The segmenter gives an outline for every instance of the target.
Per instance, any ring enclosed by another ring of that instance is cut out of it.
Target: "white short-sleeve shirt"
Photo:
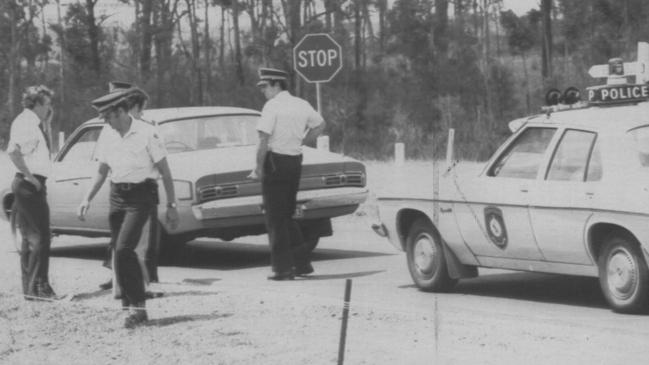
[[[113,128],[109,124],[105,125],[98,139],[96,156],[99,162],[107,164],[111,170],[110,180],[115,183],[138,183],[148,179],[157,179],[160,174],[154,164],[166,157],[167,153],[162,137],[154,126],[140,120],[133,118],[129,131],[123,137]]]
[[[30,109],[25,109],[13,120],[10,131],[10,138],[7,150],[8,154],[19,149],[29,171],[33,174],[41,175],[46,177],[50,174],[51,168],[50,152],[47,145],[44,134],[39,127],[41,122],[38,116]]]
[[[276,153],[288,155],[299,155],[303,152],[301,147],[303,138],[307,129],[314,128],[320,125],[324,121],[322,117],[306,100],[293,96],[287,91],[282,91],[274,97],[266,102],[262,110],[261,116],[257,125],[256,129],[270,135],[269,142],[269,149]]]

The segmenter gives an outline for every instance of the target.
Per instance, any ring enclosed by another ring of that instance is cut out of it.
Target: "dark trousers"
[[[303,267],[309,263],[308,253],[304,245],[304,241],[300,227],[293,218],[296,207],[296,200],[302,165],[302,155],[295,156],[285,155],[269,152],[265,158],[262,186],[262,193],[266,227],[268,232],[271,251],[271,263],[273,271],[279,273],[290,271],[294,267]]]
[[[146,242],[142,241],[138,244],[146,244],[145,253],[143,260],[145,265],[143,269],[147,271],[149,282],[159,282],[158,270],[160,238],[160,229],[157,217],[158,213],[156,204],[151,211],[149,219],[148,231],[148,235],[146,235]],[[102,265],[108,269],[112,269],[112,264],[115,248],[111,242],[106,251],[106,256]]]
[[[129,305],[137,304],[145,302],[145,287],[143,273],[135,250],[140,242],[143,228],[155,210],[157,203],[157,185],[153,184],[143,183],[127,190],[120,188],[118,184],[111,184],[109,223],[111,231],[111,246],[115,248],[115,264],[113,268],[122,296]]]
[[[12,221],[18,228],[22,236],[21,251],[21,266],[23,293],[30,296],[38,296],[41,287],[49,284],[48,274],[49,268],[49,258],[51,242],[50,225],[50,215],[45,185],[46,179],[40,176],[36,176],[43,186],[41,190],[37,191],[34,185],[24,179],[21,174],[17,174],[12,185],[12,190],[14,194],[14,203],[12,209]]]

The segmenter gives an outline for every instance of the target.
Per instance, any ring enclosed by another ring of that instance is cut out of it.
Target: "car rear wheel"
[[[412,279],[419,288],[425,291],[448,291],[456,284],[457,280],[449,277],[446,260],[443,251],[443,247],[431,224],[428,220],[419,218],[412,226],[409,231],[406,243],[407,263]]]
[[[183,262],[187,257],[186,241],[182,238],[167,234],[164,230],[162,230],[160,239],[159,256],[159,263],[163,265],[171,265]]]
[[[600,285],[607,301],[614,311],[624,313],[639,313],[649,311],[649,271],[638,242],[630,236],[613,236],[608,239],[598,260]]]
[[[319,237],[316,237],[312,238],[305,238],[304,243],[305,249],[306,247],[307,252],[312,252],[317,246],[319,242]]]

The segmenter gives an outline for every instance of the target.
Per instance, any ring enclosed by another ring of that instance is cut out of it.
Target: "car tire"
[[[317,237],[313,238],[305,238],[304,243],[305,248],[307,251],[308,252],[312,252],[317,246],[319,242],[320,237]]]
[[[186,241],[178,237],[168,234],[162,229],[160,240],[158,262],[163,265],[171,265],[183,262],[186,258]]]
[[[452,289],[457,282],[457,279],[452,279],[448,273],[446,260],[443,252],[444,248],[431,223],[426,219],[420,218],[414,222],[409,231],[406,243],[406,252],[408,268],[414,283],[423,291],[443,292]]]
[[[598,259],[600,287],[608,303],[615,312],[626,313],[646,313],[649,309],[649,271],[639,244],[634,238],[624,235],[616,235],[607,239],[601,254]]]

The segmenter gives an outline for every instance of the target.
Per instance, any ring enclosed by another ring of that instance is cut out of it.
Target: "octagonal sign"
[[[307,82],[316,83],[329,81],[339,72],[342,67],[342,48],[332,37],[325,33],[306,34],[293,49],[294,68]]]

